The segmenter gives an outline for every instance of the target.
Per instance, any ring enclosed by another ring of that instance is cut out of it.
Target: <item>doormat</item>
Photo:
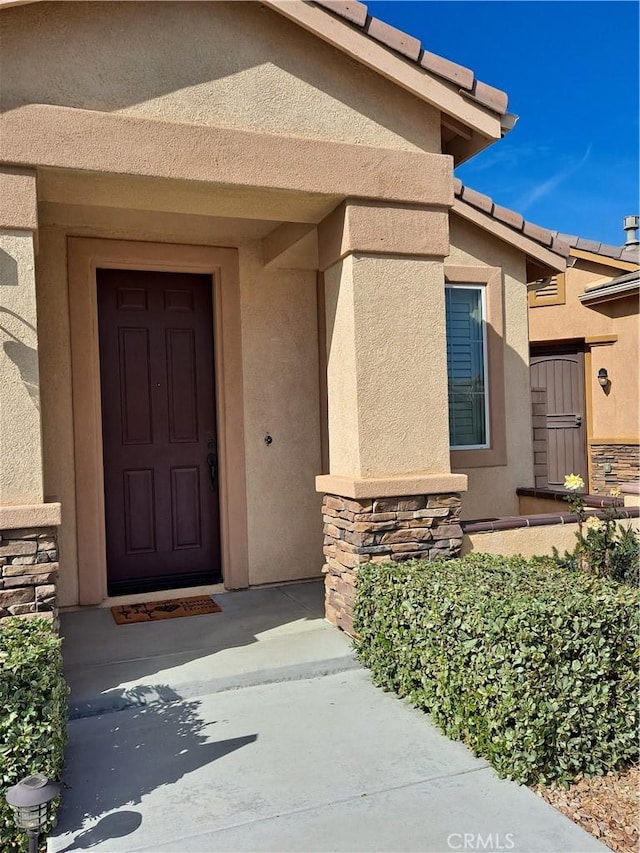
[[[209,614],[221,612],[221,607],[207,595],[161,601],[114,606],[111,610],[115,622],[119,625]]]

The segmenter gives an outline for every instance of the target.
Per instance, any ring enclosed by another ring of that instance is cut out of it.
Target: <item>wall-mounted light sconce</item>
[[[607,368],[600,368],[597,375],[598,381],[600,385],[604,388],[608,386],[610,381],[608,375]]]

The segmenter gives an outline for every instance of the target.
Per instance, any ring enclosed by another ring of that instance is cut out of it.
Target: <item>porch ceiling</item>
[[[274,189],[216,186],[199,182],[70,170],[47,167],[38,167],[38,199],[42,203],[138,210],[195,215],[233,220],[252,220],[252,236],[263,236],[274,228],[274,223],[291,222],[317,223],[326,217],[340,202],[341,196],[292,192]],[[261,223],[265,226],[261,233],[253,233]]]

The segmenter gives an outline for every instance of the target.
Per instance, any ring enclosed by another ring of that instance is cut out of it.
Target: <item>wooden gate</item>
[[[556,348],[552,351],[548,348],[532,348],[531,361],[531,387],[544,390],[546,399],[546,434],[547,486],[551,488],[563,488],[565,474],[573,473],[580,475],[587,484],[588,478],[586,448],[584,370],[584,354],[576,344],[569,347]]]

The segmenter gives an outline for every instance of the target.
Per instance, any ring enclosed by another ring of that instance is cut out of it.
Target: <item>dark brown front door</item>
[[[532,348],[531,359],[531,388],[544,390],[546,397],[546,432],[547,484],[549,488],[562,488],[565,476],[570,473],[579,474],[587,484],[584,395],[584,353],[575,345],[553,350]]]
[[[211,277],[203,275],[121,270],[97,270],[104,465],[108,592],[113,595],[209,583],[220,580],[219,511],[217,478]]]

